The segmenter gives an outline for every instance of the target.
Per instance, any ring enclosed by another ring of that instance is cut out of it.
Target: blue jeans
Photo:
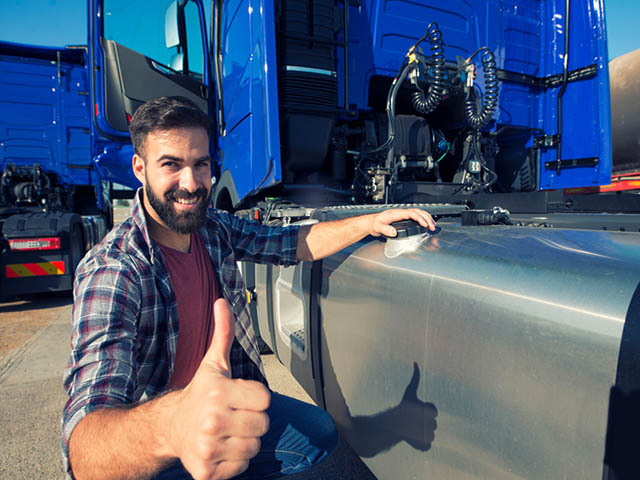
[[[285,475],[297,473],[319,463],[331,453],[337,444],[338,436],[332,419],[328,413],[317,407],[277,393],[272,392],[271,403],[267,411],[270,419],[269,431],[261,439],[261,451],[251,460],[247,470],[235,478],[244,480],[255,479],[272,479]],[[156,476],[156,480],[180,480],[192,478],[179,461]]]

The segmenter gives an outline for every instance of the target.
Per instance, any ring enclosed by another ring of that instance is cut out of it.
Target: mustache
[[[165,198],[169,200],[189,200],[200,197],[205,198],[208,193],[206,189],[201,187],[194,191],[195,192],[190,192],[186,190],[177,188],[169,191],[165,193]]]

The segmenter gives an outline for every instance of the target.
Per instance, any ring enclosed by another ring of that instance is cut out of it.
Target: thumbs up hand
[[[261,436],[268,432],[269,418],[265,411],[270,404],[270,392],[261,382],[231,378],[229,355],[234,338],[234,318],[226,299],[221,298],[214,303],[215,327],[212,342],[192,380],[183,390],[176,392],[167,438],[174,456],[180,458],[184,466],[196,480],[214,480],[230,478],[243,472],[248,466],[249,460],[259,453]]]

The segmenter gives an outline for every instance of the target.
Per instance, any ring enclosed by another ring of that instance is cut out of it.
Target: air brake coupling
[[[511,215],[509,211],[500,207],[495,207],[490,210],[463,210],[461,213],[461,224],[464,226],[493,225],[512,225],[509,215]]]

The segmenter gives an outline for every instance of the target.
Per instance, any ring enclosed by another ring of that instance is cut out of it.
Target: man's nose
[[[190,192],[194,192],[198,188],[195,175],[194,169],[191,167],[184,167],[180,173],[180,188],[181,188]]]

